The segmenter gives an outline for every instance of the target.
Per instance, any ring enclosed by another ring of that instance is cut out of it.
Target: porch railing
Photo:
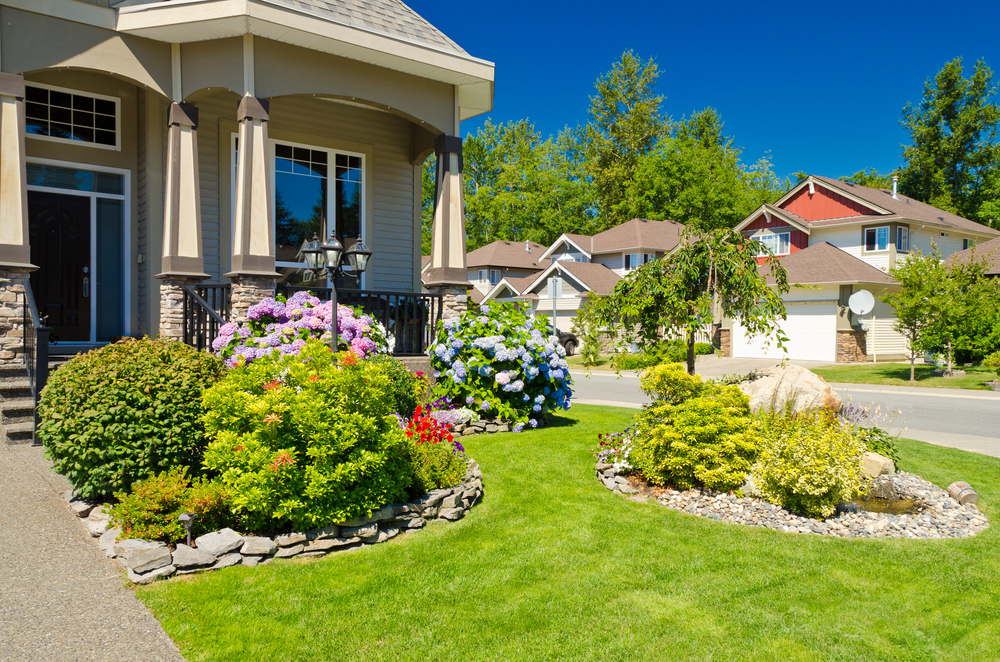
[[[183,293],[183,342],[193,346],[200,350],[211,349],[211,343],[219,334],[220,327],[230,319],[230,285],[222,284],[210,285],[185,286]]]
[[[338,305],[358,307],[383,325],[394,340],[393,354],[399,356],[423,355],[436,337],[442,314],[442,294],[411,293],[388,291],[344,289],[337,288]],[[308,291],[323,301],[329,301],[331,297],[331,288],[296,286],[279,286],[278,292],[290,297],[297,291]]]
[[[23,354],[33,401],[34,430],[32,436],[32,443],[37,444],[37,430],[41,422],[38,411],[38,407],[41,391],[46,385],[49,373],[49,329],[42,321],[33,294],[30,282],[24,281],[24,303],[22,315],[22,334]]]

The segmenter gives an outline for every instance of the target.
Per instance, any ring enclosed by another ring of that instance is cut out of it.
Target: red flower
[[[282,382],[274,380],[265,384],[263,388],[268,391],[273,390],[277,391],[283,386]]]
[[[313,375],[309,377],[309,380],[314,383],[319,381],[320,379],[321,378],[317,375]]]
[[[358,356],[351,351],[346,351],[340,363],[345,366],[353,366],[358,364]]]

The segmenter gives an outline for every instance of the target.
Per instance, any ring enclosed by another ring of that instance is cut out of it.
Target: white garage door
[[[777,348],[775,339],[771,337],[767,347],[764,346],[766,338],[748,337],[743,327],[738,321],[734,321],[732,333],[733,356],[744,358],[761,358],[829,361],[834,362],[836,358],[836,338],[837,304],[833,302],[813,303],[802,303],[786,302],[787,319],[781,322],[781,327],[788,339],[784,354]]]

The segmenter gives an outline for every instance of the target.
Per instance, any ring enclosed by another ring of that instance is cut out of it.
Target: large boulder
[[[866,452],[862,458],[862,468],[866,477],[871,478],[876,478],[882,475],[895,475],[894,460],[873,452]]]
[[[784,365],[763,370],[758,373],[759,377],[751,381],[740,382],[738,386],[749,397],[751,409],[755,412],[762,411],[786,411],[793,413],[820,408],[825,408],[837,413],[840,409],[843,402],[840,397],[823,378],[800,366],[792,365]]]

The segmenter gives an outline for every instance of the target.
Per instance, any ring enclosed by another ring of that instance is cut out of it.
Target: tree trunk
[[[695,340],[695,333],[692,329],[688,331],[687,346],[687,368],[688,374],[693,376],[695,373],[695,354],[694,350]]]
[[[916,353],[911,348],[911,353],[910,362],[911,366],[910,377],[910,382],[915,382],[915,357]]]
[[[950,374],[952,371],[952,343],[949,339],[948,346],[948,359],[947,374]]]

